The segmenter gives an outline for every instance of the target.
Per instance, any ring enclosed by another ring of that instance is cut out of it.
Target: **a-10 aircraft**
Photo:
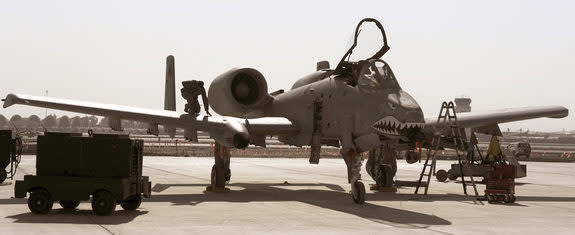
[[[368,18],[360,21],[356,28],[354,42],[335,69],[322,69],[299,79],[289,91],[268,93],[266,80],[260,72],[252,68],[234,68],[215,78],[210,85],[208,93],[210,106],[221,116],[194,115],[166,110],[156,110],[37,96],[10,94],[5,98],[4,108],[17,104],[69,111],[110,117],[117,130],[121,119],[143,121],[155,125],[184,129],[188,139],[197,139],[197,131],[207,132],[216,141],[215,160],[211,176],[211,187],[222,188],[231,177],[229,148],[244,149],[250,144],[265,147],[265,136],[277,136],[282,143],[298,146],[311,146],[310,163],[318,163],[321,145],[341,147],[340,153],[345,162],[353,200],[357,203],[365,202],[365,188],[361,180],[362,153],[369,150],[370,156],[366,170],[378,185],[387,185],[384,181],[395,174],[395,156],[389,161],[389,152],[405,151],[412,160],[416,155],[413,150],[417,144],[430,147],[430,135],[441,133],[447,134],[446,128],[436,124],[436,118],[425,119],[420,107],[414,98],[402,89],[388,64],[380,59],[389,49],[385,32],[381,24],[375,19]],[[539,107],[521,108],[482,113],[468,113],[458,115],[458,127],[478,132],[491,132],[499,130],[498,124],[541,117],[562,118],[568,116],[568,110],[560,105]],[[366,22],[374,23],[380,30],[383,38],[383,47],[369,58],[357,61],[348,61],[356,46],[361,25]],[[384,164],[393,164],[393,172],[388,168],[380,167]]]

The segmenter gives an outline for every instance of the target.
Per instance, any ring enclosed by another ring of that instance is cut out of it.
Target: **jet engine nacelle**
[[[240,117],[251,118],[259,117],[263,116],[267,105],[272,103],[273,99],[268,93],[267,83],[263,75],[258,71],[252,68],[235,68],[228,71],[214,79],[209,88],[208,94],[210,105],[214,111],[221,115]]]

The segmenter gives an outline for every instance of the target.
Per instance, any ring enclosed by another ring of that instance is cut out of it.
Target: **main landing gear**
[[[382,192],[396,192],[396,189],[393,185],[393,179],[395,175],[397,170],[396,155],[396,151],[388,146],[382,145],[380,148],[369,151],[369,156],[368,160],[366,164],[366,171],[372,178],[376,183],[375,185],[372,185],[371,190]]]
[[[357,204],[363,204],[365,201],[365,195],[366,193],[364,184],[359,180],[361,180],[361,176],[360,172],[362,164],[362,160],[361,156],[352,149],[351,149],[341,152],[347,166],[348,174],[348,181],[351,185],[351,193],[353,201]]]
[[[212,168],[211,173],[210,180],[211,178],[211,184],[207,187],[207,191],[213,191],[218,192],[229,191],[229,189],[225,187],[226,183],[230,181],[231,177],[230,162],[230,153],[229,148],[226,147],[217,142],[216,142],[214,146],[214,157],[215,163]]]

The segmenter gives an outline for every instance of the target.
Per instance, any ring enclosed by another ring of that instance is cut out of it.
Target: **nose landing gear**
[[[352,149],[349,150],[341,152],[347,166],[348,172],[348,181],[351,185],[351,193],[353,201],[357,204],[363,204],[365,201],[365,195],[366,193],[364,184],[360,181],[361,177],[360,171],[362,164],[362,160],[361,156]]]
[[[365,187],[363,183],[359,181],[357,181],[352,184],[352,190],[351,192],[353,200],[356,204],[363,204],[365,201],[365,193],[366,195]]]

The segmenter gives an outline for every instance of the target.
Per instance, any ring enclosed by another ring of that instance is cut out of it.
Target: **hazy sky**
[[[15,93],[43,95],[47,89],[50,96],[152,108],[162,108],[166,56],[172,54],[176,59],[176,75],[178,91],[183,80],[200,79],[209,84],[214,77],[237,65],[257,68],[267,79],[270,92],[279,89],[289,89],[296,79],[315,70],[315,62],[328,59],[334,67],[345,51],[357,22],[366,17],[376,18],[382,22],[386,30],[391,50],[382,58],[390,64],[402,87],[416,98],[427,116],[436,116],[442,101],[464,96],[473,98],[472,108],[477,111],[537,105],[562,105],[573,110],[575,101],[575,1],[277,1],[94,1],[90,4],[85,1],[0,1],[0,96]],[[560,120],[543,119],[503,125],[512,129],[550,130],[575,129],[575,118],[571,117]],[[0,110],[0,114],[8,117],[15,113],[44,115],[44,109],[18,106]],[[178,110],[183,111],[184,101],[178,92]]]

